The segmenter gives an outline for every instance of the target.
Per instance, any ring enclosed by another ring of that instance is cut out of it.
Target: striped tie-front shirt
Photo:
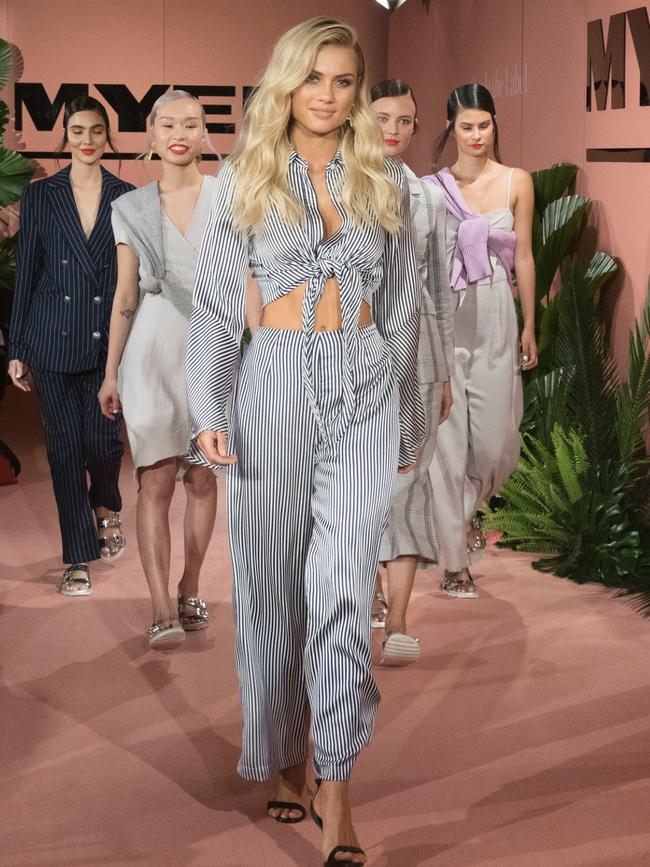
[[[363,300],[372,307],[375,324],[388,346],[387,361],[392,365],[400,396],[400,467],[413,462],[424,433],[424,416],[418,386],[417,361],[420,289],[408,221],[408,206],[404,210],[404,225],[398,234],[390,235],[379,224],[359,225],[343,210],[340,193],[345,177],[345,165],[339,151],[326,168],[327,189],[342,219],[341,229],[323,241],[324,226],[306,162],[294,150],[289,159],[287,184],[304,208],[304,220],[292,224],[270,208],[262,226],[244,235],[234,227],[232,203],[236,179],[231,165],[226,161],[218,177],[218,184],[198,260],[188,341],[188,399],[194,437],[205,430],[228,431],[227,411],[244,328],[247,269],[251,266],[265,306],[306,283],[302,312],[303,340],[303,372],[307,396],[324,440],[332,449],[343,435],[361,402],[354,378],[356,355],[361,350],[357,325]],[[341,383],[341,409],[334,420],[324,421],[314,391],[312,361],[315,313],[328,277],[338,279],[346,360]],[[385,161],[390,176],[406,190],[403,168],[391,160]],[[364,410],[372,403],[372,396],[363,393]]]

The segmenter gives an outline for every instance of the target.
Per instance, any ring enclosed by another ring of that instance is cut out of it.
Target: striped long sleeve
[[[421,291],[414,250],[411,236],[407,186],[403,172],[400,168],[403,197],[403,224],[398,234],[387,236],[383,262],[384,274],[382,284],[374,296],[374,315],[377,328],[388,344],[390,349],[394,373],[399,390],[400,443],[399,467],[415,463],[418,449],[424,439],[425,417],[420,395],[418,371],[418,345],[419,339]]]
[[[199,255],[194,286],[193,306],[188,335],[187,358],[188,403],[193,437],[208,429],[228,433],[227,409],[232,388],[235,369],[239,360],[245,313],[245,290],[249,258],[246,238],[233,226],[232,203],[234,187],[232,168],[226,163],[220,172],[214,200]]]
[[[35,186],[30,184],[25,191],[21,200],[16,275],[9,339],[9,359],[24,360],[25,348],[22,338],[34,290],[42,267],[43,251],[32,207],[32,199],[36,191]]]
[[[446,254],[446,210],[443,197],[439,197],[430,207],[434,212],[434,228],[428,237],[427,252],[427,289],[434,304],[441,353],[440,368],[444,363],[445,371],[440,370],[440,381],[449,381],[455,365],[454,314],[454,304],[449,279]],[[423,182],[424,194],[430,194]]]

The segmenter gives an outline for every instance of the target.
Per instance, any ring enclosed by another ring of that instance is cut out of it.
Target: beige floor
[[[265,817],[262,806],[272,790],[240,781],[235,774],[240,716],[232,649],[233,636],[223,502],[205,572],[204,590],[214,620],[208,633],[191,636],[173,655],[149,652],[143,636],[150,613],[133,537],[134,487],[128,466],[123,475],[128,552],[118,564],[95,569],[95,595],[88,599],[65,599],[56,593],[58,539],[47,468],[33,401],[11,393],[0,406],[0,436],[17,449],[26,466],[19,485],[0,489],[0,660],[3,668],[0,704],[0,865],[199,865],[225,867],[318,865],[318,834],[313,823],[283,828]],[[374,742],[359,760],[353,790],[359,833],[372,865],[456,867],[548,867],[649,865],[650,854],[650,622],[596,587],[582,587],[530,570],[527,557],[491,549],[476,570],[482,594],[475,602],[443,599],[436,590],[436,569],[419,574],[412,610],[412,629],[422,640],[423,660],[409,670],[376,670],[383,695]],[[172,516],[178,529],[183,505],[179,489]],[[174,557],[175,573],[180,573],[177,543]]]

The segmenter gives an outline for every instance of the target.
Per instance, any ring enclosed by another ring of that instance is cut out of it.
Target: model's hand
[[[121,412],[121,403],[117,387],[116,379],[112,378],[106,377],[103,382],[97,395],[102,413],[106,417],[111,420],[114,420],[117,413]]]
[[[438,423],[441,424],[448,418],[453,404],[453,399],[450,381],[443,382],[442,393],[442,398]]]
[[[27,392],[31,391],[31,386],[29,374],[29,367],[21,361],[15,359],[9,361],[8,368],[8,372],[13,384],[22,391]]]
[[[525,327],[522,332],[521,337],[521,350],[522,360],[521,369],[526,370],[536,367],[538,360],[537,348],[534,330],[534,327]]]
[[[207,429],[201,432],[197,438],[197,442],[201,450],[210,463],[223,466],[234,464],[237,460],[236,456],[228,453],[228,443],[227,436],[222,432]]]
[[[415,463],[412,463],[403,467],[399,467],[397,471],[399,475],[400,474],[406,474],[414,470],[415,466]]]

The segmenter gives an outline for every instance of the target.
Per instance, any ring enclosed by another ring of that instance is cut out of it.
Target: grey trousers
[[[386,522],[397,466],[399,438],[397,398],[390,369],[381,373],[372,360],[380,356],[384,342],[373,325],[360,330],[362,349],[355,376],[363,405],[334,450],[324,449],[316,420],[306,397],[302,369],[302,332],[259,328],[243,358],[233,409],[231,445],[239,460],[228,472],[228,515],[234,578],[234,605],[237,629],[236,654],[243,712],[242,754],[237,770],[244,778],[260,780],[306,760],[311,733],[315,776],[330,780],[347,780],[359,751],[370,741],[379,694],[371,668],[370,613],[380,540]],[[317,333],[313,384],[325,423],[335,418],[340,407],[340,382],[345,348],[341,332]]]
[[[384,562],[408,555],[417,555],[422,567],[438,562],[438,548],[434,520],[433,489],[429,470],[435,452],[442,395],[442,382],[430,382],[419,385],[426,416],[425,438],[413,471],[404,475],[397,475],[387,528],[383,535],[380,548],[380,561]]]
[[[501,280],[484,280],[469,286],[462,304],[455,312],[455,368],[452,380],[453,405],[449,418],[439,429],[436,449],[430,470],[434,496],[434,515],[443,566],[452,571],[459,571],[469,565],[466,539],[467,527],[477,507],[495,493],[516,467],[520,451],[519,428],[523,412],[522,389],[518,347],[518,325],[510,286],[504,276]]]

